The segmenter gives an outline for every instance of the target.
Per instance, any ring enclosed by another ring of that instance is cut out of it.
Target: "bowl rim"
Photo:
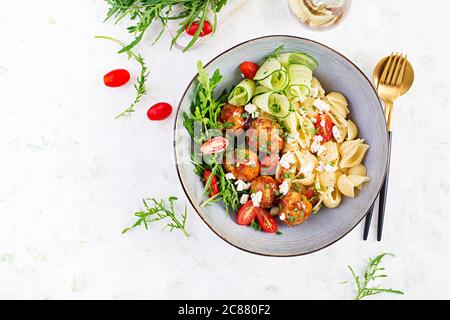
[[[196,81],[199,74],[197,72],[187,86],[179,102],[175,118],[173,132],[173,152],[177,174],[183,190],[191,205],[204,223],[221,239],[235,248],[245,252],[261,256],[270,257],[295,257],[302,256],[314,253],[324,249],[338,242],[356,228],[367,215],[370,210],[368,210],[356,224],[346,232],[335,240],[316,249],[301,253],[295,254],[278,254],[258,252],[243,248],[233,243],[217,232],[200,213],[200,210],[198,206],[191,197],[185,185],[181,176],[177,153],[176,139],[178,130],[177,121],[180,115],[181,105],[184,100],[191,85]],[[320,42],[302,37],[290,35],[277,34],[275,35],[268,35],[254,38],[244,41],[233,46],[217,55],[204,65],[205,68],[227,53],[247,43],[263,39],[274,38],[290,38],[313,43],[326,48],[332,51],[344,59],[354,67],[365,79],[376,95],[381,112],[383,109],[382,103],[374,86],[368,77],[357,65],[344,55],[336,50]],[[378,195],[381,189],[384,179],[381,179],[379,185],[374,189],[378,191],[375,193],[371,202],[375,202]],[[386,146],[388,145],[388,134],[387,125],[382,128],[385,128]],[[386,174],[388,162],[386,158],[386,165],[383,171],[383,176],[387,175]]]

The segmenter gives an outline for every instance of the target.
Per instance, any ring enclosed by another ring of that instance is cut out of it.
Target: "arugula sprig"
[[[163,229],[169,228],[171,232],[176,229],[181,230],[188,238],[190,235],[185,229],[187,217],[187,209],[186,205],[184,211],[181,215],[181,219],[177,217],[174,206],[178,197],[170,196],[166,202],[162,199],[158,201],[154,198],[148,198],[143,200],[144,205],[144,209],[134,213],[134,214],[138,219],[132,227],[126,228],[121,232],[124,234],[137,227],[143,225],[147,231],[148,229],[148,225],[151,223],[167,219],[171,220]]]
[[[388,276],[385,274],[379,274],[379,271],[385,271],[385,267],[380,267],[380,264],[383,258],[388,255],[393,256],[395,255],[388,253],[384,253],[374,258],[369,258],[369,264],[367,268],[363,277],[361,278],[357,276],[353,269],[349,265],[348,267],[351,273],[356,284],[356,289],[357,294],[354,300],[360,300],[368,296],[376,295],[382,293],[387,293],[398,294],[403,295],[404,293],[399,290],[381,288],[379,285],[374,287],[370,286],[372,281],[381,278],[385,278]]]
[[[184,125],[197,146],[196,151],[201,144],[211,138],[210,132],[216,130],[221,130],[225,127],[219,120],[221,109],[227,99],[227,92],[223,91],[216,99],[215,94],[218,84],[223,80],[219,70],[216,70],[210,77],[206,72],[200,60],[197,65],[198,69],[198,85],[194,99],[191,105],[190,112],[183,114],[184,120]],[[226,173],[221,164],[222,153],[209,158],[207,164],[200,153],[196,155],[194,151],[191,156],[191,160],[195,167],[195,173],[202,177],[204,170],[211,170],[212,174],[205,184],[204,196],[209,193],[212,176],[216,176],[219,184],[220,190],[219,194],[205,201],[201,206],[207,206],[214,202],[223,201],[227,214],[230,209],[236,211],[239,205],[239,195],[233,182],[225,178]],[[196,124],[200,126],[200,130],[195,131]]]
[[[126,29],[133,34],[134,40],[123,48],[120,53],[129,51],[140,43],[150,26],[159,21],[162,26],[160,31],[155,38],[154,43],[161,37],[167,27],[168,22],[172,20],[180,20],[179,27],[171,43],[171,47],[174,45],[183,32],[195,22],[199,24],[199,28],[184,51],[189,50],[198,40],[203,29],[205,22],[209,20],[209,15],[213,14],[212,28],[215,33],[217,26],[217,14],[226,4],[228,0],[105,0],[110,7],[105,20],[114,19],[116,24],[126,16],[135,23]]]
[[[134,58],[139,64],[141,68],[140,74],[135,83],[134,86],[136,90],[136,96],[130,106],[118,114],[115,118],[116,119],[131,113],[135,112],[135,106],[140,102],[142,98],[147,92],[146,82],[148,77],[149,72],[144,59],[140,54],[136,55],[133,51],[129,50],[127,51],[128,59]],[[126,45],[120,41],[111,37],[105,36],[96,36],[96,38],[101,39],[105,39],[110,40],[118,44],[124,48]]]

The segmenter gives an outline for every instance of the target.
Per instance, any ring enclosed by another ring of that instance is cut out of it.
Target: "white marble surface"
[[[134,93],[131,85],[115,90],[105,88],[102,83],[103,74],[113,68],[124,67],[137,74],[138,67],[122,55],[115,55],[115,44],[93,38],[99,34],[112,35],[126,41],[125,22],[115,27],[110,23],[102,24],[107,7],[103,1],[30,0],[25,2],[12,1],[2,4],[0,15],[0,186],[0,298],[70,299],[113,298],[173,298],[350,299],[353,294],[351,286],[338,283],[351,279],[346,267],[349,263],[361,272],[366,258],[384,251],[394,252],[398,257],[385,260],[390,276],[387,285],[405,290],[405,298],[450,298],[450,217],[448,208],[450,187],[450,130],[448,124],[450,101],[450,84],[448,80],[450,50],[448,40],[450,2],[445,0],[425,1],[354,0],[348,18],[337,28],[324,32],[307,31],[290,14],[285,0],[251,0],[220,29],[216,36],[197,50],[184,54],[176,50],[168,51],[167,36],[151,48],[147,37],[139,50],[148,61],[150,69],[150,91],[131,119],[118,121],[112,117],[127,104]],[[362,224],[335,245],[311,255],[294,258],[267,258],[241,252],[216,237],[190,209],[188,223],[191,239],[185,239],[181,233],[161,233],[161,226],[154,225],[149,232],[139,231],[122,236],[120,230],[134,221],[131,212],[140,207],[140,199],[145,196],[167,196],[175,193],[185,202],[175,171],[172,154],[172,119],[162,123],[150,123],[146,118],[147,107],[157,101],[166,100],[176,105],[195,72],[195,62],[199,59],[207,61],[226,49],[247,39],[268,34],[289,34],[312,38],[336,49],[349,57],[369,75],[378,58],[395,50],[407,53],[416,70],[416,82],[412,91],[398,102],[395,112],[392,169],[384,238],[381,243],[376,242],[374,227],[369,242],[362,242]]]

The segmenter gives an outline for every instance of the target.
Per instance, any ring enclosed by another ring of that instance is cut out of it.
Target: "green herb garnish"
[[[385,274],[378,274],[379,271],[385,271],[385,268],[379,266],[383,258],[387,255],[394,256],[393,254],[388,253],[384,253],[372,259],[369,257],[369,264],[362,279],[356,275],[352,268],[349,265],[348,267],[351,272],[357,288],[356,289],[357,294],[354,300],[360,300],[368,296],[371,296],[382,293],[388,293],[404,295],[402,291],[390,289],[381,288],[380,286],[371,287],[370,285],[373,280],[381,278],[385,278],[388,276]]]
[[[177,198],[173,196],[168,198],[168,206],[163,199],[158,201],[154,198],[148,198],[143,200],[144,205],[144,209],[133,214],[139,219],[133,224],[133,226],[125,229],[121,232],[124,234],[133,229],[143,224],[148,231],[148,224],[159,221],[168,219],[172,222],[168,222],[164,229],[169,228],[171,232],[175,229],[180,229],[188,238],[189,235],[185,228],[186,224],[187,216],[187,208],[186,206],[180,220],[177,216],[174,208],[174,204]]]
[[[140,54],[136,55],[133,51],[129,50],[127,51],[128,59],[134,58],[139,64],[141,68],[140,74],[134,86],[136,90],[136,96],[134,100],[128,108],[124,110],[115,117],[117,119],[127,114],[130,114],[135,111],[134,109],[137,103],[139,103],[144,95],[147,93],[146,83],[149,72],[145,62],[143,58]],[[104,36],[96,36],[96,38],[110,40],[118,44],[123,47],[125,47],[125,44],[118,40],[110,37]]]

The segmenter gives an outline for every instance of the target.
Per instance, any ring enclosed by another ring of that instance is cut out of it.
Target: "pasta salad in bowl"
[[[346,59],[331,49],[312,41],[295,37],[276,36],[256,39],[231,49],[214,60],[205,69],[200,62],[198,66],[199,75],[191,83],[181,102],[175,129],[175,154],[181,183],[190,201],[203,220],[222,238],[237,247],[255,253],[277,256],[288,256],[309,253],[324,247],[338,240],[358,224],[375,198],[381,186],[387,159],[386,127],[380,103],[373,88],[361,71]]]

